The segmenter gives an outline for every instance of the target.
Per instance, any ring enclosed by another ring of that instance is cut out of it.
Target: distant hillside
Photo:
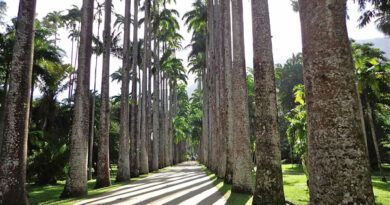
[[[386,57],[390,59],[390,39],[388,38],[374,38],[376,39],[359,40],[356,41],[359,43],[373,43],[374,45],[374,47],[378,48],[386,53]]]

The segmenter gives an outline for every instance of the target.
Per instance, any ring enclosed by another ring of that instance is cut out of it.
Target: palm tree
[[[145,10],[144,33],[144,56],[143,61],[142,86],[141,113],[141,128],[140,161],[140,174],[145,174],[149,173],[148,154],[147,144],[148,138],[147,140],[148,135],[147,128],[146,124],[148,123],[147,118],[147,82],[147,71],[149,68],[149,51],[150,53],[149,41],[150,31],[149,33],[150,10],[150,0],[145,0]]]
[[[377,24],[377,28],[386,35],[390,35],[390,6],[388,1],[386,0],[355,0],[353,1],[358,3],[361,11],[362,11],[362,15],[359,18],[359,27],[363,27],[367,25],[373,20]],[[367,4],[371,4],[372,6],[367,7]]]
[[[217,93],[218,95],[218,126],[218,145],[217,149],[218,153],[218,168],[217,173],[218,177],[224,179],[226,174],[227,158],[227,139],[228,130],[223,128],[228,127],[227,120],[227,109],[228,109],[226,89],[226,72],[225,57],[230,58],[226,55],[225,41],[226,39],[224,38],[225,30],[224,28],[226,19],[225,14],[225,1],[220,1],[218,5],[218,18],[217,20],[218,24],[217,35],[219,36],[217,46],[218,44],[218,58],[219,64]],[[228,42],[231,43],[231,41]]]
[[[254,71],[256,110],[255,114],[256,140],[256,155],[257,159],[256,182],[253,204],[285,204],[281,164],[280,140],[277,105],[273,57],[268,2],[268,0],[252,0],[253,37],[254,67]]]
[[[10,85],[5,104],[4,132],[3,135],[2,152],[0,158],[2,162],[0,166],[0,189],[2,193],[2,204],[28,204],[27,193],[25,188],[26,178],[27,142],[29,122],[29,110],[31,82],[32,75],[34,34],[34,25],[36,4],[36,0],[21,0],[20,2],[15,37],[15,45],[13,51],[13,55],[10,73]]]
[[[68,9],[68,14],[67,14],[61,17],[65,23],[67,29],[70,29],[70,34],[67,38],[71,38],[72,42],[71,53],[71,66],[75,68],[75,71],[77,67],[78,53],[78,52],[80,40],[80,28],[79,28],[81,21],[81,9],[75,5],[71,6],[73,7],[72,9]],[[73,95],[73,82],[75,81],[75,77],[73,74],[69,76],[69,91],[68,96],[69,102],[70,104],[70,100]],[[76,48],[75,59],[74,57],[74,41],[76,41]]]
[[[362,119],[360,114],[358,96],[353,71],[354,66],[352,61],[351,48],[347,33],[346,22],[346,1],[322,1],[300,0],[299,7],[302,30],[304,66],[304,77],[307,107],[308,131],[309,178],[310,200],[312,204],[316,204],[326,202],[330,204],[347,203],[374,204],[374,197],[368,163],[368,158],[363,137]]]
[[[125,15],[124,32],[123,55],[123,63],[122,70],[123,68],[122,76],[121,99],[120,127],[120,142],[119,153],[118,168],[117,181],[126,181],[130,179],[129,139],[129,92],[129,82],[130,78],[129,73],[131,64],[130,53],[130,38],[131,4],[131,0],[125,0]]]
[[[54,45],[57,46],[58,34],[58,29],[64,26],[65,24],[62,14],[62,11],[54,11],[49,13],[48,13],[46,17],[43,19],[44,23],[50,24],[49,26],[53,29],[54,33]]]
[[[252,193],[253,186],[251,175],[252,168],[251,155],[251,148],[249,136],[249,114],[247,90],[246,78],[245,55],[244,41],[243,30],[244,32],[243,23],[243,17],[242,0],[232,0],[232,10],[233,40],[233,57],[232,80],[233,113],[234,119],[237,120],[234,124],[233,129],[233,156],[234,160],[233,167],[233,180],[232,191],[237,192]]]
[[[232,144],[233,136],[233,125],[234,121],[233,116],[233,109],[232,82],[231,84],[232,76],[232,62],[231,37],[231,18],[230,14],[231,12],[230,7],[231,5],[229,0],[224,0],[223,4],[224,16],[224,40],[225,54],[224,58],[225,74],[225,82],[226,94],[227,108],[226,112],[227,112],[226,116],[227,120],[226,149],[226,165],[225,182],[232,185],[233,171],[233,142]]]
[[[96,47],[93,49],[95,54],[95,62],[94,83],[93,93],[92,104],[91,116],[90,137],[89,150],[88,171],[88,180],[92,180],[92,172],[93,152],[93,146],[95,130],[95,118],[96,96],[95,98],[96,90],[96,80],[97,74],[98,58],[101,54],[103,52],[100,45],[100,28],[102,21],[103,4],[101,4],[96,0],[97,5],[96,9],[97,11],[93,19],[97,19],[98,24],[97,35],[97,39],[93,42],[96,42]]]
[[[111,26],[112,0],[105,0],[104,6],[105,10],[104,32],[103,37],[104,43],[103,60],[102,81],[101,90],[102,94],[100,112],[101,110],[100,119],[100,124],[99,131],[100,135],[98,145],[97,174],[96,184],[96,188],[111,186],[109,164],[109,139],[110,117],[110,103],[109,94],[110,60],[111,38]]]
[[[159,100],[160,93],[159,86],[160,63],[159,58],[160,53],[159,52],[160,46],[158,30],[159,22],[158,15],[159,17],[159,6],[157,1],[153,1],[153,17],[154,23],[153,21],[154,45],[154,58],[153,81],[153,123],[153,154],[152,165],[151,170],[158,170],[159,166],[159,146],[160,138],[159,133],[160,135],[159,117],[160,119],[159,113],[160,109]]]
[[[139,177],[139,171],[138,166],[139,168],[137,157],[137,149],[139,149],[137,139],[137,134],[138,136],[137,129],[137,76],[138,54],[138,4],[139,4],[138,0],[134,0],[134,18],[133,41],[133,46],[132,67],[132,71],[133,75],[132,80],[132,89],[131,108],[130,131],[131,129],[130,138],[131,145],[130,148],[130,157],[131,177]]]
[[[217,168],[216,155],[216,146],[217,140],[215,139],[217,132],[215,124],[216,124],[216,94],[215,90],[216,78],[215,79],[216,74],[215,70],[211,70],[216,68],[216,48],[215,43],[216,45],[215,24],[215,6],[213,1],[208,1],[208,22],[209,42],[210,44],[208,48],[209,50],[209,66],[210,78],[209,83],[210,81],[209,87],[210,91],[209,96],[209,113],[210,117],[209,122],[209,131],[208,162],[210,169],[215,172]]]
[[[388,70],[388,66],[386,64],[387,59],[382,52],[378,49],[372,48],[373,44],[360,44],[353,42],[352,44],[354,63],[355,61],[355,75],[357,78],[357,82],[358,92],[361,97],[361,101],[364,106],[366,110],[366,114],[368,118],[368,123],[370,127],[370,132],[371,134],[377,160],[377,164],[380,171],[382,177],[382,181],[387,182],[381,165],[381,158],[374,124],[373,115],[373,106],[375,109],[376,101],[380,101],[383,97],[384,91],[387,87],[382,85],[384,84],[386,85],[390,84],[390,74]]]
[[[81,22],[80,42],[77,77],[77,84],[75,98],[75,102],[74,115],[72,129],[69,165],[69,171],[64,190],[61,195],[62,198],[81,196],[87,194],[87,162],[88,150],[89,118],[89,99],[90,95],[89,91],[90,83],[90,63],[92,51],[91,43],[92,42],[94,0],[83,0],[83,8]]]

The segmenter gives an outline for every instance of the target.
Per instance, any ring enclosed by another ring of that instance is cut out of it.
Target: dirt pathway
[[[171,168],[150,176],[127,185],[123,186],[111,191],[93,198],[77,203],[78,205],[95,204],[111,204],[142,205],[146,204],[167,205],[174,205],[181,204],[186,205],[199,204],[203,205],[220,204],[226,204],[223,196],[216,189],[209,178],[196,162],[186,162]]]

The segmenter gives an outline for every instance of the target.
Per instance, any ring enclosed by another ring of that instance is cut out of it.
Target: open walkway
[[[186,162],[181,164],[132,183],[93,198],[77,203],[78,205],[95,204],[115,204],[138,205],[150,204],[163,205],[175,205],[180,204],[187,205],[198,204],[202,205],[221,204],[226,204],[225,200],[221,193],[219,193],[208,176],[206,175],[197,162]]]

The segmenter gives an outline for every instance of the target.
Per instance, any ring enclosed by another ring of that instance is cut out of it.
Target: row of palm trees
[[[110,58],[113,53],[123,59],[123,67],[119,77],[122,83],[121,96],[120,131],[120,145],[117,177],[116,181],[127,181],[131,178],[181,162],[186,148],[174,142],[173,120],[177,113],[177,86],[180,81],[186,82],[185,70],[180,59],[175,56],[176,50],[181,48],[182,37],[177,33],[179,26],[177,21],[178,11],[166,7],[171,1],[154,1],[146,0],[144,5],[145,19],[138,20],[139,0],[125,0],[125,14],[123,18],[123,47],[119,49],[113,45],[116,41],[111,27],[112,0],[105,0],[104,4],[98,4],[98,14],[94,15],[95,0],[83,0],[83,7],[80,11],[76,6],[61,17],[71,31],[72,46],[71,65],[76,69],[75,73],[70,75],[69,84],[69,98],[74,98],[74,108],[68,175],[62,197],[73,197],[86,195],[88,191],[87,182],[89,174],[91,178],[91,167],[87,167],[88,156],[92,158],[92,151],[88,144],[88,139],[93,143],[94,123],[91,127],[90,102],[90,78],[92,53],[99,55],[99,49],[103,52],[102,88],[98,142],[97,177],[96,188],[110,186],[109,141],[110,115],[109,96],[110,74]],[[1,159],[5,162],[1,164],[0,180],[0,190],[3,204],[28,204],[25,189],[28,121],[29,117],[35,11],[36,1],[21,0],[19,10],[16,33],[16,43],[14,48],[9,87],[6,103],[4,138],[2,146]],[[101,25],[104,6],[104,15],[103,48],[99,48],[100,37],[94,38],[93,33],[94,16],[98,20],[98,37]],[[48,21],[60,23],[61,12],[53,12]],[[144,40],[138,40],[139,22],[144,24]],[[133,42],[130,41],[131,21],[134,27]],[[131,19],[131,3],[134,3],[134,19]],[[129,95],[130,82],[132,82],[131,99]],[[93,40],[97,42],[96,47],[92,47]],[[92,101],[92,113],[94,113],[94,101]],[[96,90],[96,78],[93,89]],[[73,86],[76,82],[75,94]],[[57,31],[58,27],[52,28]]]
[[[232,192],[254,193],[253,204],[285,204],[281,163],[279,127],[278,120],[274,69],[268,0],[252,0],[253,39],[255,92],[256,178],[255,185],[252,180],[252,169],[247,89],[246,80],[243,17],[242,0],[210,0],[206,2],[199,0],[194,5],[196,9],[187,15],[190,27],[194,32],[192,40],[193,53],[190,57],[192,68],[202,76],[203,100],[203,133],[200,144],[200,161],[205,164],[221,178],[232,185]],[[374,204],[374,197],[368,163],[367,150],[364,143],[362,121],[360,112],[358,95],[355,82],[351,48],[346,29],[346,1],[324,1],[299,0],[299,10],[302,27],[304,70],[304,80],[306,91],[308,127],[309,185],[311,203],[347,204],[351,203]],[[204,57],[195,52],[200,34],[208,38],[203,50]],[[199,19],[207,21],[207,25],[199,23]],[[203,26],[207,26],[207,32],[202,31]]]

